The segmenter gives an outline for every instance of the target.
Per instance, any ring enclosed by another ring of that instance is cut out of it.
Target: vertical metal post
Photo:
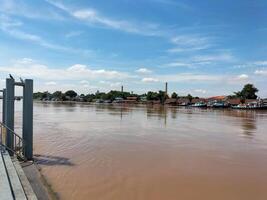
[[[6,89],[3,89],[3,93],[2,106],[2,121],[5,125],[6,122],[5,121],[5,116],[6,110],[5,112],[6,108]]]
[[[26,159],[31,160],[33,157],[33,80],[29,79],[26,79],[24,84],[23,97],[23,131],[22,135],[25,142],[25,155]]]
[[[14,83],[15,83],[14,79],[6,79],[6,91],[5,106],[5,123],[7,127],[13,131],[14,131],[14,92],[15,94],[14,87],[15,87]],[[14,138],[13,133],[9,130],[7,130],[7,147],[11,149],[14,149]],[[13,152],[9,151],[9,153],[12,157],[13,156]]]
[[[168,82],[166,82],[165,85],[165,95],[168,95]]]

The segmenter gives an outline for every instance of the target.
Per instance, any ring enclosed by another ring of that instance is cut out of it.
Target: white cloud
[[[67,38],[71,38],[74,37],[79,36],[84,32],[81,31],[72,31],[68,33],[64,36]]]
[[[34,63],[34,60],[30,58],[23,58],[21,59],[16,61],[17,63],[22,64],[30,64]]]
[[[192,67],[192,64],[188,63],[180,62],[174,62],[167,64],[167,66],[172,67]]]
[[[111,82],[102,80],[98,82],[101,84],[109,84]]]
[[[250,81],[252,81],[252,79],[246,74],[239,74],[241,75],[231,76],[226,77],[225,82],[231,84],[242,84],[246,83]]]
[[[57,85],[57,83],[53,81],[49,81],[51,82],[47,82],[44,84],[50,86],[53,85]]]
[[[212,62],[216,61],[225,62],[233,61],[234,60],[234,56],[233,58],[232,54],[228,53],[223,53],[219,54],[205,55],[194,56],[192,59],[194,62]]]
[[[82,72],[86,71],[87,67],[88,66],[80,64],[76,64],[72,66],[67,69],[67,71],[74,72]]]
[[[185,59],[180,59],[166,64],[161,66],[161,68],[170,67],[181,67],[194,68],[206,66],[206,65],[217,64],[224,62],[233,62],[236,60],[230,52],[222,52],[224,53],[212,54],[200,55],[189,57]]]
[[[232,66],[235,68],[252,68],[259,67],[263,67],[267,66],[267,61],[263,60],[259,61],[252,61],[244,63],[243,63],[236,65]]]
[[[2,30],[15,38],[22,40],[25,40],[36,44],[49,49],[58,50],[63,51],[74,52],[78,50],[79,51],[78,49],[76,50],[69,47],[61,46],[63,45],[58,45],[54,43],[51,43],[46,41],[42,38],[40,36],[24,32],[20,30],[10,29],[2,29]]]
[[[149,77],[145,78],[144,79],[143,77],[142,82],[148,83],[159,82],[159,80],[155,78]]]
[[[89,84],[89,81],[85,80],[80,81],[79,83],[84,85]]]
[[[254,64],[258,66],[262,66],[267,65],[267,61],[255,61]]]
[[[182,2],[180,2],[173,0],[151,0],[151,1],[159,3],[168,5],[172,6],[176,6],[180,8],[188,10],[189,8],[191,11],[192,7]]]
[[[266,76],[267,74],[267,69],[263,69],[259,70],[256,70],[254,73],[257,75],[262,75]]]
[[[0,66],[0,72],[13,74],[16,76],[36,78],[43,80],[48,80],[52,81],[57,80],[79,80],[84,79],[84,80],[88,79],[93,80],[99,79],[106,80],[110,80],[127,79],[132,77],[126,73],[113,70],[99,69],[92,69],[86,65],[76,64],[67,68],[57,69],[47,67],[47,66],[35,62],[29,63],[25,63],[23,58],[22,61],[17,61],[11,66]]]
[[[224,80],[226,78],[222,75],[214,75],[202,74],[184,73],[180,73],[178,74],[160,75],[156,76],[155,78],[156,78],[162,82],[219,82]]]
[[[110,87],[115,87],[122,86],[122,83],[120,82],[111,82],[110,85]]]
[[[168,52],[173,53],[183,52],[192,51],[196,51],[210,48],[212,46],[210,42],[211,39],[207,37],[203,37],[195,35],[179,35],[181,36],[177,36],[171,39],[171,41],[175,46],[175,47],[168,50]]]
[[[22,40],[31,41],[29,42],[35,43],[41,46],[52,49],[61,50],[69,50],[68,48],[58,45],[50,43],[46,41],[39,36],[32,34],[27,33],[23,31],[13,28],[18,26],[18,23],[13,21],[10,21],[10,19],[0,20],[0,30],[10,35],[15,38]]]
[[[72,13],[74,17],[75,16],[77,18],[82,19],[86,19],[94,21],[99,20],[101,21],[101,19],[98,19],[96,11],[92,9],[87,9],[83,10],[79,10],[75,11]]]
[[[152,73],[152,71],[146,68],[139,68],[139,69],[135,71],[138,73],[145,74]]]
[[[246,74],[242,74],[237,77],[239,80],[246,80],[250,77]]]
[[[19,27],[23,25],[24,24],[20,21],[12,19],[8,16],[3,14],[0,14],[0,28],[3,29],[9,28],[12,27]]]
[[[24,31],[19,29],[23,24],[21,22],[11,19],[11,18],[4,15],[0,15],[0,30],[13,37],[14,38],[21,40],[27,41],[40,46],[44,47],[48,49],[63,51],[68,52],[80,54],[85,54],[85,55],[94,53],[92,52],[94,51],[83,49],[73,48],[47,41],[43,38],[41,36],[30,33],[28,33]]]
[[[206,94],[208,92],[206,90],[200,89],[195,89],[194,91],[197,93]]]
[[[41,8],[43,9],[37,9],[31,6],[31,4],[28,4],[22,1],[16,0],[0,0],[0,13],[3,13],[7,15],[20,16],[22,16],[28,18],[36,19],[49,20],[54,19],[58,20],[62,20],[65,18],[62,16],[58,13],[54,11],[54,9],[43,7]]]
[[[96,10],[92,8],[75,9],[67,6],[62,3],[56,1],[46,0],[48,3],[64,11],[68,14],[76,19],[77,19],[86,23],[110,28],[132,33],[151,36],[157,36],[161,35],[161,32],[157,24],[151,23],[144,23],[146,22],[141,23],[137,23],[129,22],[129,20],[123,20],[115,19],[105,16],[101,14]]]
[[[237,64],[239,65],[234,65],[233,68],[241,69],[242,68],[246,68],[250,66],[247,64]]]
[[[110,87],[114,89],[114,87],[118,87],[123,85],[122,82],[117,82],[109,81],[105,81],[101,80],[100,82],[99,80],[99,83]]]

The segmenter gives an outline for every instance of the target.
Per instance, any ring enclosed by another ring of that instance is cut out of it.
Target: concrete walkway
[[[12,200],[14,199],[12,193],[10,185],[9,180],[7,173],[5,164],[3,158],[2,152],[1,151],[0,160],[0,199],[3,200]]]
[[[13,162],[10,157],[7,151],[2,150],[0,149],[1,153],[0,158],[0,200],[37,200],[37,199],[27,179],[27,177],[25,181],[25,177],[26,177],[16,159]]]

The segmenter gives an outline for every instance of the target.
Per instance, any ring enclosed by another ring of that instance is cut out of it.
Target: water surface
[[[209,200],[267,200],[267,112],[251,111],[192,109],[169,107],[124,106],[73,104],[45,103],[34,103],[34,152],[42,169],[42,173],[47,177],[48,181],[63,200],[164,200],[194,200],[198,199]],[[17,128],[19,131],[21,117],[18,104],[17,115]]]

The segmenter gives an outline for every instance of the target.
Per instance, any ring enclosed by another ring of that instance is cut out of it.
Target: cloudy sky
[[[119,89],[122,84],[126,90],[142,93],[148,90],[156,91],[164,88],[164,82],[168,80],[170,92],[175,91],[180,95],[191,94],[199,96],[208,96],[228,94],[241,89],[244,84],[250,82],[260,89],[260,96],[267,96],[267,2],[263,0],[203,0],[199,1],[193,0],[93,0],[0,0],[0,88],[4,87],[4,80],[10,73],[16,77],[33,78],[35,82],[35,91],[49,91],[73,89],[81,93]]]

